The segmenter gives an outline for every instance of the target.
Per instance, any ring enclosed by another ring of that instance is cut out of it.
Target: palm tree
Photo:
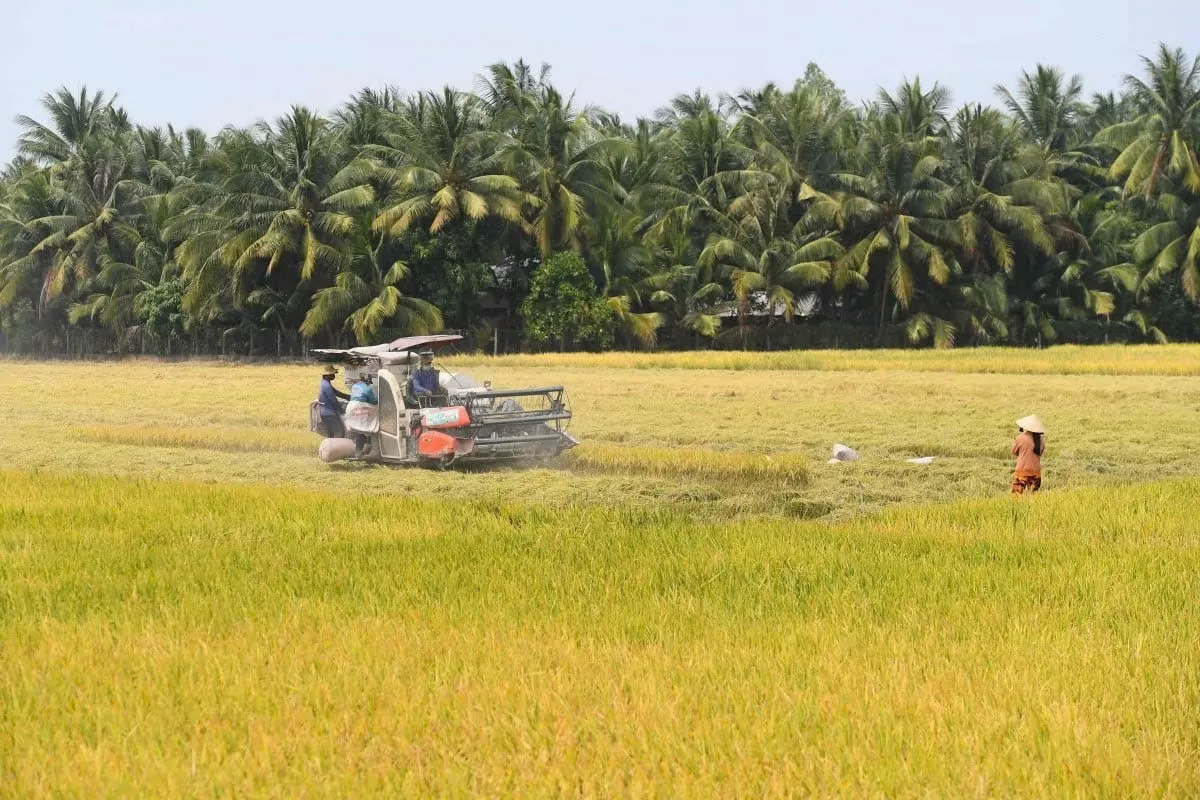
[[[760,116],[777,104],[782,93],[778,86],[773,82],[769,82],[759,89],[744,89],[735,96],[726,95],[722,97],[721,105],[731,116],[740,121],[740,116]],[[661,120],[663,112],[661,110],[659,115]]]
[[[1003,101],[1005,107],[1033,142],[1046,153],[1067,152],[1078,138],[1077,126],[1086,108],[1080,99],[1083,92],[1082,78],[1076,74],[1067,80],[1059,69],[1039,64],[1033,74],[1023,70],[1015,93],[1001,84],[994,88]]]
[[[129,263],[139,240],[137,225],[140,208],[137,201],[147,194],[146,187],[130,178],[128,141],[93,139],[85,142],[69,160],[56,166],[59,178],[52,186],[60,210],[58,214],[36,221],[49,233],[35,249],[54,252],[53,264],[45,285],[50,298],[65,293],[71,286],[82,287],[100,270]]]
[[[347,149],[347,160],[351,159],[357,154],[357,150],[366,146],[386,144],[386,136],[392,119],[404,109],[404,96],[395,86],[386,86],[381,89],[364,88],[357,93],[343,107],[333,114],[333,118],[338,127],[338,139],[340,144]]]
[[[776,180],[768,173],[753,167],[754,151],[732,135],[732,131],[723,118],[710,110],[701,109],[696,116],[683,119],[677,127],[665,130],[656,140],[659,157],[655,175],[632,190],[628,200],[645,215],[647,232],[653,237],[674,235],[679,230],[688,230],[701,245],[714,228],[731,225],[724,211],[735,198],[750,191],[765,188]]]
[[[306,283],[341,271],[346,262],[345,243],[355,232],[355,212],[370,206],[375,199],[367,168],[357,162],[341,167],[333,156],[330,123],[306,108],[296,107],[273,126],[261,123],[255,131],[227,131],[219,142],[230,173],[208,206],[184,217],[179,224],[187,235],[177,254],[189,283],[189,306],[193,312],[205,307],[229,284],[236,305],[259,283],[277,278],[282,269],[289,283]]]
[[[51,122],[47,125],[25,115],[19,115],[16,120],[21,132],[18,139],[18,152],[40,163],[61,164],[76,156],[86,143],[110,131],[115,120],[114,109],[115,96],[110,98],[100,91],[90,95],[84,86],[77,97],[63,86],[56,93],[43,95],[42,105]]]
[[[672,134],[667,140],[667,154],[679,179],[681,189],[711,202],[725,202],[720,192],[725,182],[717,179],[723,175],[732,175],[749,166],[753,159],[753,152],[731,135],[732,131],[727,121],[713,110],[702,108],[695,115],[682,118],[674,125]]]
[[[785,94],[767,89],[750,106],[738,122],[735,134],[744,138],[748,146],[753,149],[755,165],[775,178],[787,191],[794,202],[801,200],[811,185],[823,183],[826,176],[836,169],[838,156],[846,149],[849,114],[849,109],[815,87],[801,87]]]
[[[951,122],[947,165],[952,187],[950,192],[951,214],[957,221],[957,230],[950,230],[945,237],[959,244],[965,265],[980,273],[998,270],[1010,272],[1015,268],[1019,248],[1049,257],[1056,249],[1043,215],[1066,212],[1068,202],[1067,192],[1062,184],[1044,176],[1040,170],[1041,162],[1026,152],[1020,130],[995,110],[977,106],[963,108]]]
[[[1071,228],[1078,233],[1056,257],[1059,274],[1048,273],[1049,280],[1056,280],[1061,293],[1057,311],[1060,318],[1067,319],[1078,318],[1088,314],[1107,318],[1116,312],[1118,296],[1132,293],[1137,287],[1140,275],[1130,252],[1131,235],[1134,220],[1128,213],[1115,207],[1115,190],[1087,195],[1076,204],[1070,215]],[[1052,286],[1046,285],[1047,294],[1053,295]]]
[[[36,206],[46,213],[40,216],[13,216],[10,221],[21,228],[12,240],[4,268],[8,286],[27,285],[34,272],[40,273],[39,307],[72,291],[86,289],[99,271],[117,269],[131,261],[137,241],[138,200],[147,189],[132,177],[131,127],[123,113],[116,110],[102,92],[90,96],[85,87],[77,97],[64,88],[43,98],[42,104],[51,121],[45,124],[26,116],[17,117],[21,132],[17,147],[28,163],[49,165],[41,177],[25,184],[26,193],[18,194],[18,208],[27,213]]]
[[[1056,68],[1039,64],[1033,74],[1023,71],[1015,93],[1002,85],[997,85],[996,90],[1017,127],[1029,139],[1032,156],[1035,152],[1043,161],[1042,169],[1047,176],[1057,176],[1074,185],[1098,187],[1107,184],[1107,172],[1102,168],[1085,137],[1084,120],[1090,109],[1081,100],[1083,89],[1082,79],[1077,75],[1067,78]]]
[[[55,296],[51,291],[50,283],[54,275],[56,250],[46,243],[52,232],[49,222],[62,214],[62,199],[48,171],[31,167],[11,176],[4,201],[0,206],[0,309],[11,308],[24,298],[29,298],[39,316],[46,314]]]
[[[401,335],[418,335],[432,333],[442,328],[443,321],[439,310],[427,302],[404,295],[398,286],[408,274],[408,267],[401,261],[386,262],[385,238],[372,230],[364,217],[353,229],[349,254],[344,267],[334,278],[333,285],[315,292],[311,306],[300,328],[301,334],[311,338],[324,331],[345,329],[351,331],[359,345],[377,341],[384,330]]]
[[[1134,240],[1134,259],[1146,268],[1139,289],[1143,294],[1154,287],[1165,277],[1175,272],[1179,273],[1181,287],[1186,297],[1196,303],[1200,303],[1200,196],[1188,196],[1164,192],[1154,199],[1153,204],[1161,219]]]
[[[550,87],[550,65],[543,63],[535,74],[532,66],[519,59],[514,65],[498,61],[487,68],[488,75],[476,78],[477,94],[484,103],[484,107],[496,130],[516,135],[525,122],[526,116],[534,110],[537,99],[546,88]]]
[[[931,287],[917,299],[904,325],[905,335],[910,343],[916,345],[930,343],[937,349],[954,347],[965,333],[976,344],[993,342],[1008,335],[1009,300],[1007,295],[1005,279],[1001,273],[989,276],[973,275],[956,275],[947,285]]]
[[[243,324],[233,329],[246,331],[250,337],[250,345],[253,350],[255,332],[261,324],[263,330],[274,330],[276,338],[276,356],[283,355],[285,338],[290,339],[293,332],[297,333],[308,309],[306,302],[310,299],[302,292],[285,292],[270,286],[261,286],[248,294],[243,304],[244,310]]]
[[[693,120],[708,117],[720,117],[718,106],[708,94],[697,89],[691,94],[680,94],[675,96],[668,105],[658,110],[655,115],[658,122],[669,127],[679,127],[685,120]]]
[[[672,185],[677,181],[667,154],[667,141],[670,134],[646,119],[639,119],[634,127],[630,130],[624,147],[615,147],[602,150],[598,154],[604,168],[613,180],[611,187],[615,199],[631,207],[640,215],[644,215],[648,209],[639,207],[632,196],[644,187]]]
[[[974,276],[957,284],[955,289],[961,301],[950,310],[948,315],[954,326],[954,332],[933,330],[933,342],[936,348],[956,343],[957,331],[965,331],[977,343],[989,343],[1009,337],[1010,303],[1005,276],[996,274],[988,277]],[[910,340],[916,332],[910,329]],[[953,337],[947,339],[947,332]]]
[[[943,169],[942,140],[931,133],[943,127],[943,92],[936,86],[927,94],[911,83],[869,116],[859,148],[850,158],[850,170],[830,176],[834,191],[815,197],[802,222],[806,230],[816,232],[837,228],[846,250],[834,261],[831,277],[838,292],[851,288],[871,289],[877,300],[880,338],[894,301],[904,311],[918,295],[920,277],[944,286],[959,267],[945,241],[953,227],[947,224],[952,202],[950,187],[939,174]]]
[[[594,230],[588,235],[590,260],[599,265],[601,275],[600,290],[625,332],[648,347],[656,342],[657,330],[663,323],[662,315],[653,311],[638,311],[648,304],[644,283],[651,276],[652,254],[641,233],[641,217],[627,208],[614,205],[605,208],[595,219]]]
[[[519,182],[502,171],[501,154],[509,142],[504,135],[486,129],[482,105],[478,98],[446,88],[441,94],[423,93],[411,114],[394,115],[391,125],[392,130],[384,135],[388,145],[367,147],[364,152],[385,164],[398,192],[398,201],[383,209],[372,223],[376,230],[398,235],[409,229],[417,220],[429,221],[429,232],[436,233],[449,223],[461,219],[480,220],[491,215],[514,224],[521,220],[522,198]]]
[[[71,306],[70,318],[74,323],[84,319],[96,320],[114,332],[119,340],[135,324],[139,299],[149,290],[177,276],[178,270],[173,260],[173,246],[168,233],[172,221],[182,210],[182,197],[168,194],[143,199],[131,257],[127,262],[112,260],[107,261],[93,283],[92,291]]]
[[[726,292],[712,266],[704,267],[697,264],[698,252],[693,248],[692,239],[684,225],[662,226],[654,238],[653,255],[656,266],[653,272],[644,282],[652,304],[661,310],[663,322],[682,334],[694,336],[697,347],[702,337],[711,339],[719,333],[721,324],[719,303]]]
[[[927,91],[923,90],[919,77],[902,83],[894,94],[880,88],[876,101],[877,111],[889,120],[890,127],[897,133],[905,137],[918,139],[938,136],[944,133],[948,125],[947,115],[950,106],[951,96],[948,89],[936,83]]]
[[[1200,55],[1190,62],[1182,49],[1171,50],[1161,44],[1156,59],[1142,58],[1146,73],[1146,80],[1130,75],[1126,76],[1126,83],[1132,94],[1139,113],[1135,120],[1117,123],[1101,131],[1096,138],[1097,142],[1114,148],[1120,152],[1110,169],[1113,179],[1124,179],[1125,193],[1141,192],[1147,198],[1163,189],[1162,180],[1165,176],[1193,193],[1200,194],[1200,168],[1194,143],[1200,139]]]
[[[506,156],[511,173],[520,178],[531,211],[530,230],[542,256],[547,257],[554,249],[579,249],[590,209],[611,199],[613,177],[605,165],[604,152],[617,144],[612,140],[602,138],[592,126],[587,114],[575,111],[570,98],[564,98],[552,85],[540,87],[521,124],[519,132],[507,150]]]
[[[764,300],[772,321],[777,309],[781,310],[786,321],[790,322],[796,309],[796,293],[803,288],[823,283],[830,277],[830,262],[843,254],[843,248],[834,238],[813,233],[791,223],[789,195],[777,186],[772,189],[748,192],[735,200],[727,211],[731,224],[725,227],[729,233],[714,233],[699,257],[699,266],[716,268],[719,274],[727,274],[739,311],[739,320],[744,326],[753,298]]]
[[[1092,147],[1091,141],[1100,131],[1122,122],[1128,121],[1135,116],[1132,109],[1131,97],[1125,94],[1118,98],[1114,92],[1093,94],[1090,105],[1083,112],[1081,122],[1081,134],[1085,142],[1084,147]]]

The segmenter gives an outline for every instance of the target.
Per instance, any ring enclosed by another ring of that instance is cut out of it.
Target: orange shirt
[[[1011,454],[1017,458],[1016,467],[1016,475],[1023,477],[1041,476],[1041,459],[1034,449],[1035,445],[1033,435],[1028,432],[1022,432],[1015,440]],[[1044,451],[1046,438],[1043,434],[1042,441]]]

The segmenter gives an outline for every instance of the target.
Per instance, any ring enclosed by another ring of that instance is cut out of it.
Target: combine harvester
[[[444,346],[462,339],[458,334],[400,338],[388,344],[342,350],[324,349],[311,351],[316,361],[341,367],[348,387],[359,376],[369,376],[378,398],[377,414],[343,416],[349,434],[366,436],[370,446],[357,458],[353,439],[324,439],[318,455],[327,463],[343,460],[436,468],[493,462],[551,459],[580,443],[566,431],[572,416],[563,386],[493,391],[489,380],[480,386],[470,376],[439,370],[439,383],[445,395],[416,398],[410,388],[410,380],[420,361],[416,351]],[[323,433],[317,401],[310,405],[310,431]]]

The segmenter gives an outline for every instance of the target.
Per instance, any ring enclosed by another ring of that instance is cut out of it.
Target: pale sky
[[[115,92],[137,123],[198,125],[213,133],[228,122],[240,125],[278,116],[295,102],[330,113],[360,87],[394,84],[407,91],[449,85],[468,89],[485,66],[498,60],[550,62],[558,88],[632,118],[650,114],[674,95],[699,87],[714,94],[775,82],[788,86],[814,60],[856,101],[912,75],[948,85],[956,102],[995,102],[994,83],[1013,84],[1021,71],[1044,61],[1083,75],[1088,93],[1118,88],[1123,73],[1140,71],[1139,54],[1151,54],[1161,39],[1194,53],[1200,46],[1200,0],[888,0],[639,0],[484,2],[477,0],[407,3],[397,0],[100,0],[0,0],[4,36],[0,57],[0,160],[12,156],[18,112],[40,115],[39,96],[62,85]]]

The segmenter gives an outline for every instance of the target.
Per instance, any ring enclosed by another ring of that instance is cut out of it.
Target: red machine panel
[[[470,424],[470,417],[465,406],[451,406],[442,408],[430,408],[421,410],[421,420],[423,428],[432,430],[460,428]]]
[[[440,458],[455,453],[456,439],[450,435],[436,431],[426,431],[418,438],[418,452],[421,457]]]

